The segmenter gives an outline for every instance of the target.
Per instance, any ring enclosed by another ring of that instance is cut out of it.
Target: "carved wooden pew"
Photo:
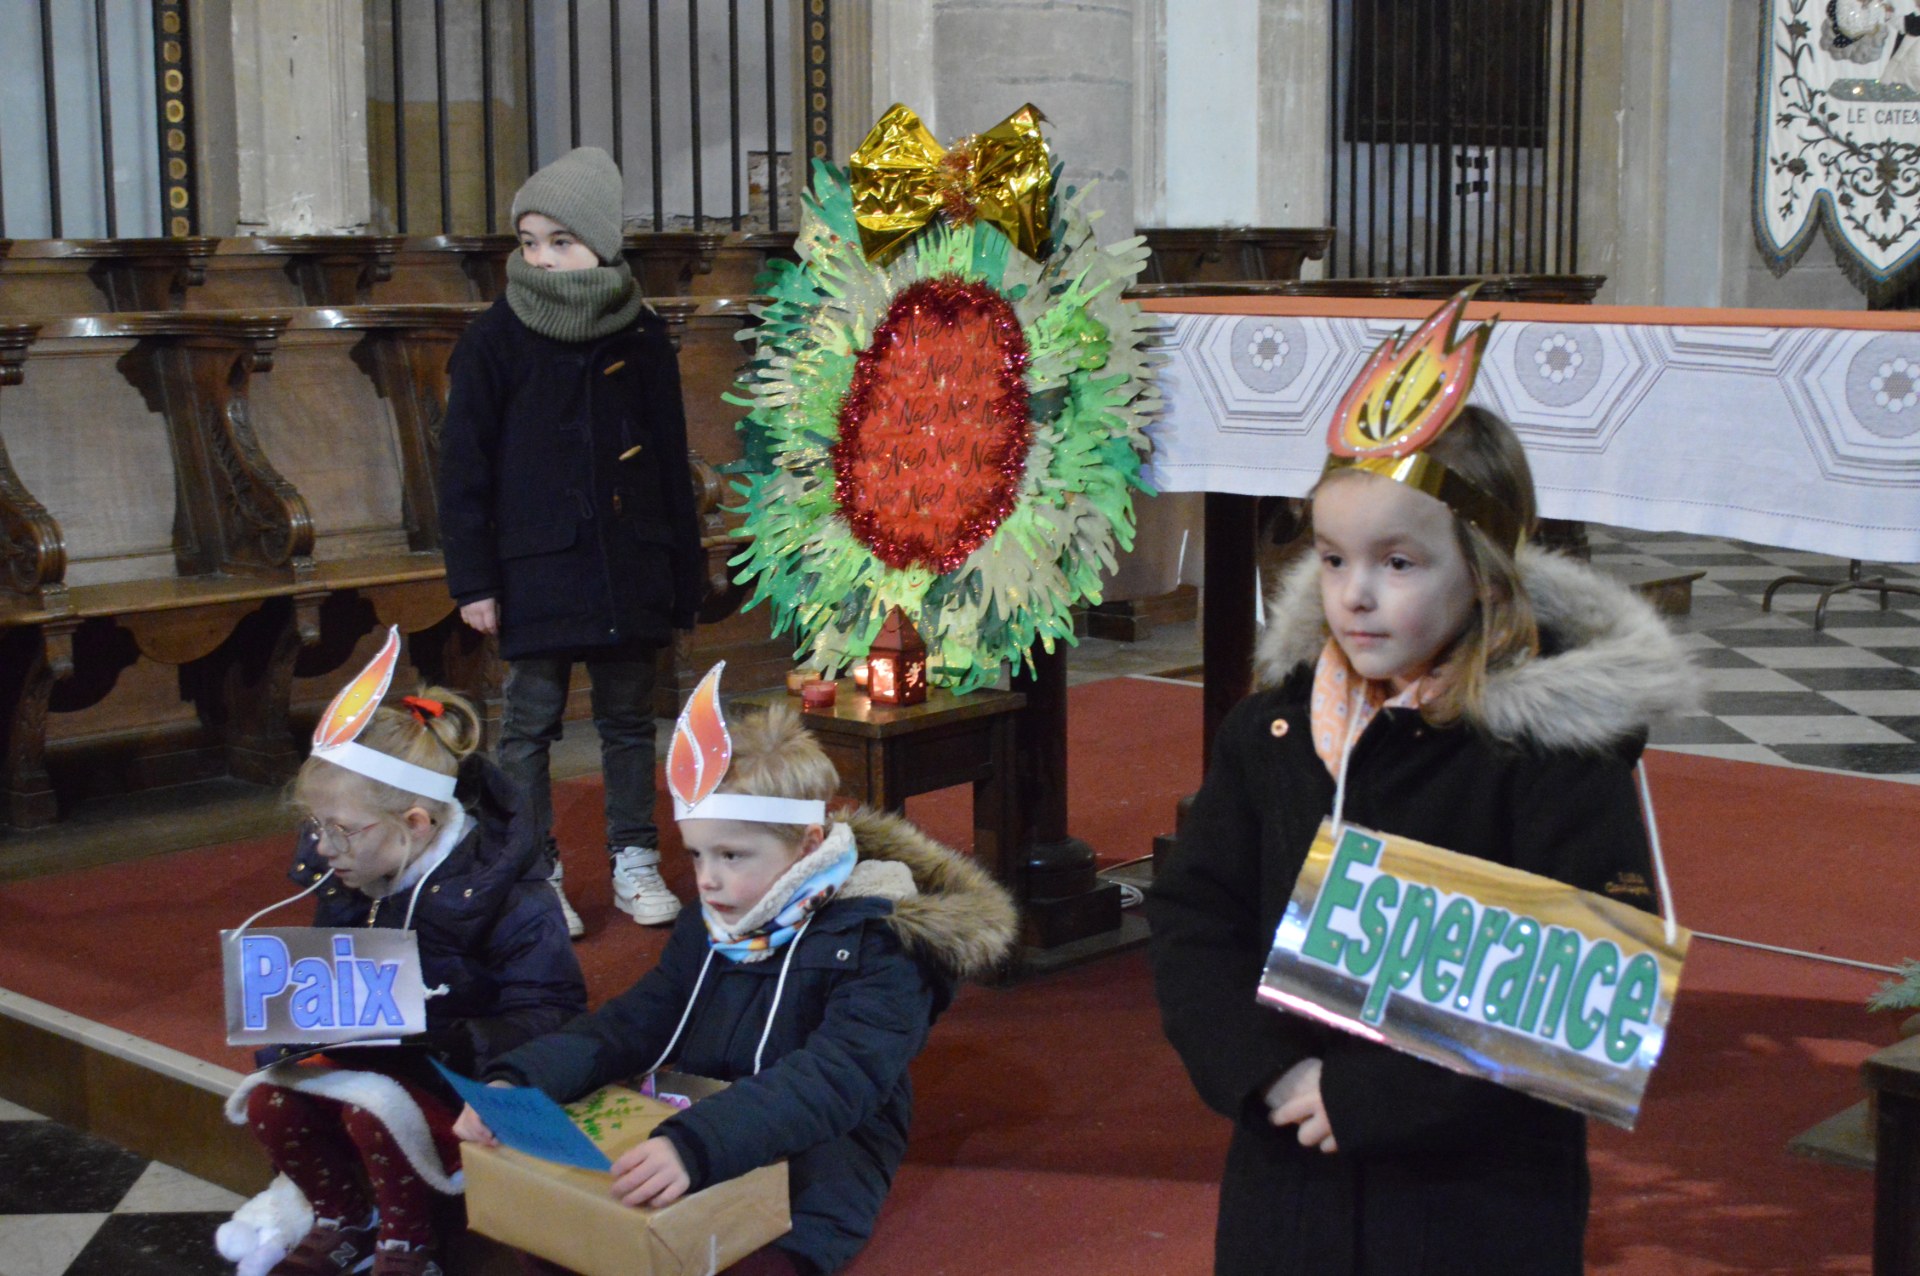
[[[296,718],[317,714],[341,678],[371,654],[387,624],[397,625],[407,637],[407,655],[422,678],[462,690],[482,706],[490,727],[497,723],[501,674],[492,646],[460,621],[445,587],[437,506],[438,435],[448,387],[448,362],[456,342],[483,305],[337,306],[295,312],[273,374],[256,392],[263,448],[309,499],[314,521],[313,579],[326,589],[308,649],[300,654],[290,698]]]
[[[356,235],[290,235],[286,236],[244,236],[222,240],[208,263],[206,286],[193,292],[188,303],[192,309],[217,310],[351,305],[369,302],[377,286],[392,278],[396,255],[408,241],[398,236]]]
[[[106,309],[132,311],[178,309],[186,304],[188,295],[205,282],[208,262],[220,241],[206,237],[87,240],[13,240],[10,252],[0,253],[0,317],[87,314]]]
[[[262,656],[293,631],[298,599],[322,589],[311,582],[312,523],[303,499],[262,454],[252,427],[248,394],[254,372],[270,366],[286,316],[143,312],[54,320],[39,324],[7,391],[5,525],[26,531],[30,550],[9,553],[16,565],[38,554],[38,568],[11,572],[0,595],[0,633],[10,670],[0,711],[6,736],[0,812],[14,826],[43,825],[57,814],[46,759],[48,743],[69,744],[95,761],[75,777],[79,792],[138,787],[224,773],[260,780],[280,777],[294,757],[283,708],[261,684],[273,674]]]
[[[1141,282],[1147,284],[1203,283],[1299,279],[1304,260],[1322,260],[1332,241],[1333,229],[1320,227],[1294,228],[1141,228],[1151,253]]]
[[[624,236],[624,254],[644,292],[650,297],[734,297],[744,305],[765,265],[774,258],[796,259],[794,232],[716,234],[703,232],[634,232]],[[490,301],[504,293],[506,256],[518,246],[514,234],[482,234],[411,238],[396,258],[391,279],[377,284],[370,299],[376,302],[443,302],[463,300]]]

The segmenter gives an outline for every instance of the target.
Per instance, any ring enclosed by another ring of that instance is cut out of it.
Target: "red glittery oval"
[[[989,286],[948,278],[919,281],[903,290],[859,357],[839,415],[839,438],[832,450],[836,501],[853,534],[887,565],[900,570],[917,564],[944,574],[963,563],[1014,508],[1030,442],[1029,401],[1023,376],[1030,360],[1018,318],[1007,301]]]

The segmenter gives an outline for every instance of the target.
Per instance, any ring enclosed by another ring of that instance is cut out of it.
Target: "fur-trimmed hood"
[[[1605,749],[1644,730],[1654,719],[1687,711],[1699,702],[1699,676],[1670,630],[1643,598],[1578,561],[1527,546],[1518,553],[1520,576],[1539,623],[1542,655],[1489,676],[1484,705],[1474,724],[1496,738],[1554,749]],[[1256,688],[1277,687],[1301,666],[1314,661],[1328,638],[1318,584],[1319,560],[1310,553],[1287,570],[1269,602],[1267,624],[1258,641],[1253,671]]]
[[[897,863],[911,871],[914,892],[864,891],[894,897],[890,924],[907,951],[959,979],[978,979],[1003,964],[1010,954],[1018,932],[1017,910],[1010,894],[980,864],[934,841],[903,818],[862,807],[843,817],[853,831],[861,864]]]

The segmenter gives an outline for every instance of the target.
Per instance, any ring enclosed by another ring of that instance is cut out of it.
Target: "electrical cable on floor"
[[[1896,976],[1902,973],[1898,968],[1857,960],[1703,932],[1693,931],[1694,937],[1731,945],[1857,968]]]

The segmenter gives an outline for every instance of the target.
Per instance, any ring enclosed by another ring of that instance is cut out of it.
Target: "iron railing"
[[[16,2],[6,8],[7,34],[0,41],[0,238],[103,238],[194,234],[197,230],[191,111],[191,62],[184,0],[41,0],[31,4]]]
[[[1341,247],[1328,273],[1362,277],[1576,272],[1579,244],[1580,93],[1585,0],[1329,0],[1333,27],[1329,105],[1329,217]]]
[[[794,0],[409,0],[368,0],[369,87],[375,108],[371,142],[377,217],[396,233],[503,232],[512,190],[526,174],[571,147],[594,144],[608,150],[626,175],[632,220],[654,230],[777,230],[793,221],[781,203],[790,194],[791,176],[783,171],[793,112],[794,19]],[[432,82],[431,140],[423,147],[425,97],[418,80],[429,69]],[[461,180],[469,146],[479,152],[479,181]],[[437,183],[428,186],[409,166],[419,169],[429,145]]]

